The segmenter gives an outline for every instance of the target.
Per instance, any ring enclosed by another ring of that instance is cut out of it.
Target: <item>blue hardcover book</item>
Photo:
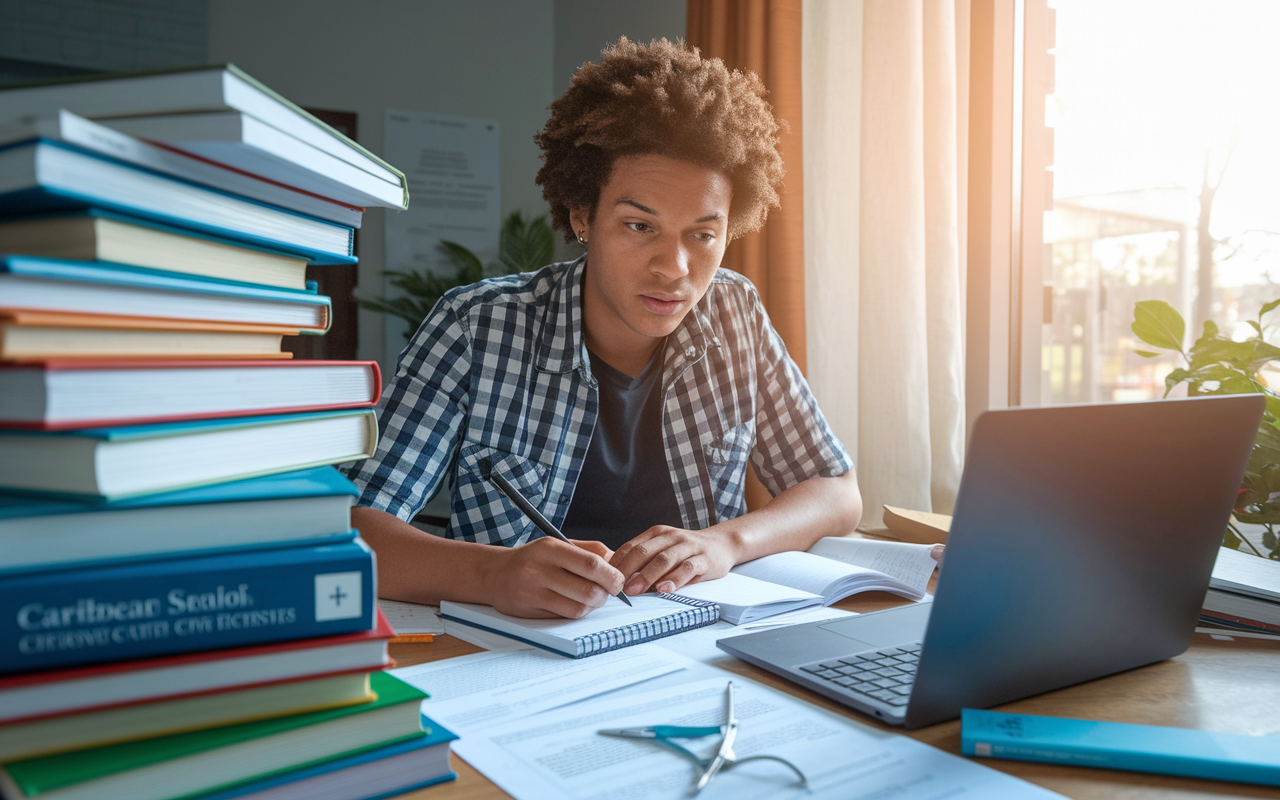
[[[145,217],[162,223],[302,256],[317,264],[352,264],[357,260],[353,257],[353,229],[240,197],[53,140],[41,139],[0,146],[0,214],[31,214],[87,208],[97,208]]]
[[[101,503],[0,494],[0,579],[9,574],[64,567],[71,564],[124,562],[162,557],[340,542],[350,538],[350,509],[359,493],[354,485],[332,467],[321,467],[198,488]]]
[[[253,417],[239,417],[61,431],[0,429],[0,490],[86,499],[112,499],[147,495],[371,457],[377,440],[377,421],[373,409],[349,409]]]
[[[1219,733],[1166,727],[1011,714],[971,709],[962,709],[962,751],[964,755],[1064,764],[1280,786],[1280,753],[1275,738]]]
[[[232,800],[237,797],[249,800],[278,787],[288,786],[289,796],[304,797],[323,796],[332,800],[378,800],[455,779],[457,775],[451,769],[449,757],[450,743],[459,737],[422,714],[423,736],[367,751],[225,790],[199,795],[191,800]],[[333,794],[339,785],[351,787],[349,793]]]
[[[153,561],[126,565],[53,571],[7,577],[0,584],[0,674],[30,671],[341,634],[374,628],[376,590],[373,553],[361,539],[347,543]]]
[[[272,287],[118,264],[10,255],[0,257],[0,308],[79,314],[100,314],[294,328],[312,333],[328,330],[330,319],[330,299],[312,291]]]

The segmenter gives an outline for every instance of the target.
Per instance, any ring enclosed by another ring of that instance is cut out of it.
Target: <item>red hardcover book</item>
[[[395,633],[379,608],[376,628],[351,634],[194,653],[0,677],[0,724],[39,718],[288,682],[301,679],[381,669],[388,664],[387,642]]]
[[[1231,627],[1238,627],[1261,632],[1280,633],[1280,625],[1270,623],[1206,609],[1202,609],[1201,613],[1202,617],[1217,621]]]
[[[128,424],[286,413],[371,406],[376,403],[382,388],[378,362],[281,360],[183,361],[66,359],[0,364],[0,426],[55,430]]]

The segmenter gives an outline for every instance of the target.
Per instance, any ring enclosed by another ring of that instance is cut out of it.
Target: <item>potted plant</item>
[[[485,266],[473,252],[459,244],[443,240],[438,244],[438,250],[455,271],[454,277],[442,277],[426,272],[385,270],[382,274],[391,278],[391,284],[402,292],[402,296],[360,299],[359,304],[364,309],[400,317],[410,324],[404,334],[407,341],[444,293],[453,288],[471,284],[486,277],[538,270],[554,260],[554,236],[546,215],[527,220],[516,210],[505,219],[500,229],[498,260]]]
[[[1280,540],[1275,526],[1280,525],[1280,395],[1270,389],[1260,376],[1260,371],[1271,362],[1280,360],[1280,349],[1264,340],[1264,317],[1280,305],[1279,299],[1263,304],[1255,320],[1248,320],[1253,335],[1242,341],[1235,341],[1221,334],[1213,321],[1206,321],[1202,335],[1188,350],[1183,350],[1184,320],[1167,302],[1156,300],[1137,302],[1132,330],[1140,340],[1162,351],[1174,351],[1181,355],[1187,366],[1176,369],[1167,376],[1165,397],[1178,385],[1186,382],[1189,396],[1253,393],[1266,395],[1266,406],[1231,519],[1224,538],[1224,546],[1239,550],[1242,544],[1259,556],[1265,555],[1239,532],[1236,523],[1258,524],[1264,527],[1262,542],[1268,558],[1280,560]],[[1137,355],[1150,358],[1160,356],[1159,352],[1136,350]]]

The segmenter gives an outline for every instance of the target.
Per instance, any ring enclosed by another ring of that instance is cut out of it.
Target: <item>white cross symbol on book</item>
[[[317,622],[332,620],[356,618],[362,616],[362,573],[358,571],[317,574],[315,578],[315,618]]]

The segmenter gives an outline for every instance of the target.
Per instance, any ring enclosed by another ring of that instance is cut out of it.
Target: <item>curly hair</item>
[[[729,240],[761,228],[771,207],[777,207],[784,170],[778,147],[781,123],[765,99],[766,89],[754,73],[728,69],[719,58],[703,58],[698,50],[663,38],[644,46],[623,38],[603,51],[599,63],[587,63],[575,74],[570,88],[550,106],[551,117],[534,139],[543,152],[543,165],[536,178],[551,209],[553,225],[562,231],[567,242],[574,240],[570,216],[571,209],[589,209],[592,216],[618,157],[659,154],[720,171],[730,178],[733,190],[728,227]]]

